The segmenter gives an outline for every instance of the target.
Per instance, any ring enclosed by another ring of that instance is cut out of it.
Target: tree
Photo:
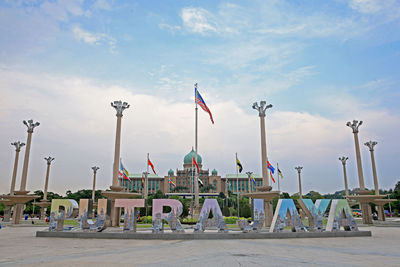
[[[324,198],[319,192],[313,191],[311,191],[305,195],[304,198],[308,199],[312,199],[313,203],[314,202],[318,199],[324,199]]]

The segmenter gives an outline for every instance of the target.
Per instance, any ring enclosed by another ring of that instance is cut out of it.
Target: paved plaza
[[[28,227],[7,227],[0,230],[0,266],[147,266],[289,266],[400,266],[400,227],[363,227],[359,230],[372,230],[372,237],[338,238],[282,239],[258,240],[200,240],[178,241],[140,240],[109,240],[87,239],[49,238],[35,238],[35,231],[46,229],[41,227]]]

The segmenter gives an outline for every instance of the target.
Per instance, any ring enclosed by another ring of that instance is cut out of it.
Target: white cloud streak
[[[109,45],[110,49],[111,52],[115,52],[116,46],[116,40],[106,34],[102,33],[92,33],[82,29],[79,25],[75,25],[72,29],[72,32],[75,38],[76,39],[85,43],[98,45],[99,44],[105,43]]]
[[[209,12],[205,9],[201,8],[183,8],[181,11],[181,18],[186,29],[189,31],[196,33],[205,34],[209,32],[216,32],[217,28],[214,21],[214,16]]]

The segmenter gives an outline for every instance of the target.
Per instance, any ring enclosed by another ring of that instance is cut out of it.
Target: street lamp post
[[[46,173],[44,189],[43,194],[43,198],[39,203],[38,201],[37,205],[40,206],[40,216],[42,219],[46,217],[46,215],[47,207],[50,206],[51,203],[47,200],[48,184],[49,178],[50,168],[52,161],[56,158],[53,158],[49,156],[50,157],[44,158],[46,160],[47,164],[47,169]]]
[[[93,173],[93,180],[92,195],[92,200],[94,206],[95,200],[95,192],[96,180],[96,176],[97,172],[100,168],[96,166],[94,166],[92,167]]]
[[[295,167],[295,169],[296,169],[298,173],[299,185],[299,196],[301,200],[302,198],[302,193],[301,178],[301,171],[303,167],[299,166]]]
[[[25,146],[25,143],[18,141],[16,142],[10,144],[14,146],[15,146],[16,150],[15,150],[16,152],[14,164],[12,179],[10,193],[10,195],[12,195],[14,194],[16,179],[19,156],[19,153],[22,147]]]
[[[338,159],[341,161],[343,168],[344,177],[345,193],[346,199],[349,195],[348,184],[347,177],[346,166],[346,162],[348,159],[348,157],[345,157],[343,156]]]
[[[371,161],[373,174],[374,183],[375,191],[375,195],[379,195],[379,188],[377,176],[375,161],[374,154],[374,148],[376,144],[377,146],[377,142],[373,141],[370,141],[363,144],[368,147],[370,152],[371,157]]]
[[[14,195],[14,194],[16,179],[18,165],[19,155],[21,148],[26,144],[19,141],[16,142],[10,144],[14,146],[15,146],[16,152],[15,156],[14,165],[11,183],[10,194],[10,195]],[[4,222],[9,222],[9,221],[11,217],[11,212],[13,203],[11,202],[9,202],[6,206],[6,208],[4,214]]]
[[[122,187],[118,184],[118,172],[119,168],[120,152],[120,148],[121,128],[121,124],[123,113],[124,110],[130,107],[130,105],[126,102],[119,101],[115,101],[111,103],[111,106],[115,108],[116,112],[117,120],[116,132],[115,147],[114,159],[113,168],[113,176],[112,185],[110,188],[114,191],[121,191]]]
[[[28,136],[27,138],[25,154],[23,168],[19,193],[24,194],[26,194],[30,191],[26,191],[26,188],[27,176],[29,159],[32,136],[35,127],[39,126],[40,124],[39,122],[33,123],[33,120],[23,121],[23,122],[27,127]],[[25,192],[27,193],[22,193]]]
[[[357,200],[359,200],[362,212],[363,219],[363,223],[366,224],[371,224],[372,222],[371,209],[369,203],[364,199],[368,192],[365,188],[363,173],[361,158],[359,143],[358,134],[359,130],[359,126],[362,125],[362,121],[353,120],[353,122],[347,122],[346,125],[347,126],[351,128],[354,135],[355,147],[356,156],[357,164],[358,176],[360,189],[357,193],[362,196]]]
[[[262,166],[262,170],[263,182],[264,186],[269,186],[269,181],[267,169],[267,162],[268,160],[267,155],[266,138],[265,121],[266,111],[268,108],[272,108],[272,104],[266,105],[266,101],[260,101],[260,106],[256,101],[253,105],[252,108],[258,111],[260,119],[261,140],[261,154],[262,158],[261,162]]]
[[[51,162],[56,158],[53,158],[49,156],[50,157],[44,158],[46,160],[47,164],[46,178],[45,183],[43,198],[43,201],[46,201],[47,199],[48,183],[50,170]]]
[[[374,181],[375,195],[380,195],[379,191],[379,187],[377,175],[375,160],[374,153],[374,148],[377,143],[376,141],[370,141],[363,144],[368,147],[370,152],[371,157],[371,161],[373,176]],[[379,220],[384,221],[385,219],[384,210],[383,205],[377,205],[378,216]]]
[[[23,168],[21,179],[20,189],[19,191],[15,191],[13,192],[17,195],[26,195],[30,192],[26,190],[27,177],[30,151],[31,143],[32,139],[32,135],[35,127],[39,126],[41,124],[38,122],[34,123],[32,119],[27,121],[23,120],[23,124],[27,126],[27,130],[28,134],[27,139],[24,159]],[[16,204],[14,211],[13,223],[18,225],[22,216],[22,215],[24,204]]]
[[[92,213],[92,218],[95,218],[94,211],[95,211],[94,206],[95,208],[95,192],[96,180],[96,176],[97,172],[99,169],[99,167],[95,166],[92,167],[93,173],[93,179],[92,196],[92,208],[93,206]]]
[[[353,122],[347,122],[346,125],[352,129],[354,135],[355,147],[357,164],[358,174],[360,189],[361,190],[365,190],[364,180],[362,166],[360,151],[358,136],[359,129],[358,131],[358,129],[360,125],[362,125],[363,122],[362,121],[358,122],[357,120],[353,120]]]

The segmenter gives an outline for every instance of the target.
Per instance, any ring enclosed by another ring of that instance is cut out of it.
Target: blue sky
[[[341,165],[337,158],[344,155],[349,157],[348,173],[350,187],[357,187],[354,150],[351,130],[344,124],[351,119],[364,120],[364,125],[360,129],[360,141],[377,140],[376,155],[379,181],[382,188],[392,188],[399,179],[395,167],[400,157],[397,133],[400,129],[399,107],[400,31],[400,1],[392,0],[272,1],[108,1],[60,0],[54,1],[24,0],[0,2],[0,119],[3,126],[0,135],[0,189],[4,194],[9,188],[14,152],[8,143],[18,140],[26,141],[26,133],[21,121],[32,118],[42,123],[35,133],[28,179],[29,190],[42,189],[45,167],[44,156],[56,157],[49,189],[63,193],[68,189],[90,188],[90,166],[100,165],[99,188],[110,186],[115,124],[114,112],[108,103],[119,98],[133,105],[124,113],[121,155],[129,172],[141,172],[145,167],[145,155],[149,151],[161,174],[165,176],[169,168],[181,168],[183,157],[193,145],[193,83],[198,82],[200,91],[214,115],[215,125],[211,125],[206,114],[200,113],[199,152],[204,157],[204,167],[218,170],[221,175],[234,172],[234,153],[238,152],[245,169],[260,173],[259,121],[256,112],[250,108],[254,101],[265,100],[275,106],[267,114],[267,133],[268,155],[272,162],[279,162],[285,174],[282,191],[297,192],[295,165],[304,165],[304,191],[332,192],[343,188]],[[369,154],[366,147],[362,146],[366,187],[373,187]]]

